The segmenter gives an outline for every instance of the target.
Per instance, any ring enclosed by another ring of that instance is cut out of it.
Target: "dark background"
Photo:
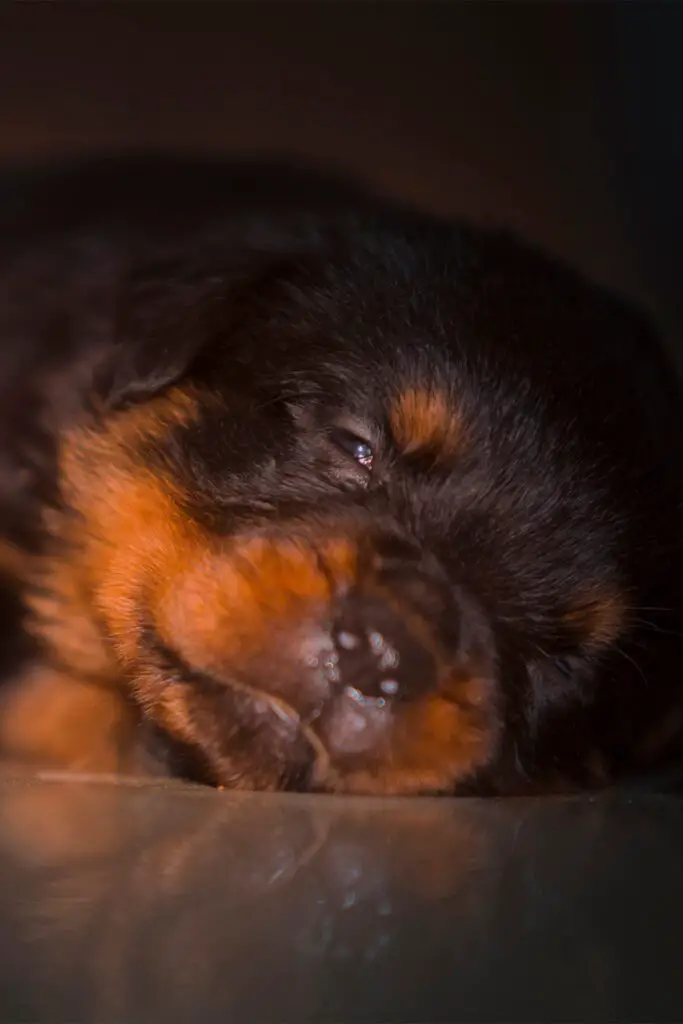
[[[675,342],[683,322],[681,288],[683,197],[683,135],[679,99],[683,94],[683,5],[675,2],[515,3],[344,2],[280,3],[57,2],[7,5],[0,14],[0,162],[5,163],[94,151],[148,148],[286,157],[346,171],[403,198],[438,210],[510,224],[580,264],[589,274],[643,298],[655,310]]]

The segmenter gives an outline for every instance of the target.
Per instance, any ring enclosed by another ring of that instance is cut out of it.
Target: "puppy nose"
[[[314,727],[337,766],[381,749],[391,727],[392,711],[398,703],[408,702],[433,687],[437,676],[436,661],[414,615],[387,595],[377,596],[360,591],[349,595],[340,609],[333,626],[332,672],[327,675],[333,691],[316,716]],[[424,622],[422,628],[425,634],[430,627]]]
[[[404,611],[395,608],[384,598],[357,594],[347,598],[333,626],[338,684],[346,694],[360,703],[382,707],[388,702],[414,697],[428,689],[435,679],[435,663],[433,655],[411,628]]]

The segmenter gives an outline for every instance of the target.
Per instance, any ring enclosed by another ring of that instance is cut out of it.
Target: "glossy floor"
[[[430,1021],[681,1020],[683,1016],[680,922],[683,915],[683,803],[671,798],[635,796],[595,800],[497,801],[387,801],[216,793],[193,788],[7,777],[0,782],[0,1010],[1,1021],[296,1021]]]

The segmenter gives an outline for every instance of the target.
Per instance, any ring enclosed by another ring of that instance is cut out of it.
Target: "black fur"
[[[680,678],[683,629],[681,424],[678,382],[641,314],[553,260],[505,236],[419,217],[337,187],[327,191],[300,178],[151,162],[30,177],[5,193],[0,269],[3,384],[0,435],[5,463],[0,480],[4,532],[14,544],[40,552],[42,509],[59,503],[55,458],[60,431],[93,409],[126,409],[189,380],[201,396],[201,418],[144,443],[140,464],[179,482],[187,515],[214,536],[335,530],[347,533],[401,563],[391,591],[433,625],[441,650],[464,642],[453,617],[463,617],[487,647],[496,693],[490,698],[503,733],[486,764],[453,780],[452,791],[507,793],[601,785],[664,765],[680,752],[682,723],[645,755],[646,739],[683,709]],[[457,457],[440,461],[431,452],[401,452],[389,434],[390,402],[408,388],[447,394],[463,425]],[[624,606],[620,634],[601,647],[568,624],[567,612],[576,595],[617,592]],[[369,481],[339,445],[338,429],[359,423],[375,444],[375,461]],[[192,775],[228,785],[217,765],[214,701],[212,729],[191,744]],[[6,583],[2,605],[9,653],[19,606]],[[313,785],[299,761],[290,771],[278,768],[283,786]],[[404,682],[411,700],[429,675],[423,667]],[[6,675],[17,674],[26,650],[6,656]],[[122,688],[140,695],[122,671]],[[405,649],[404,665],[419,653]]]

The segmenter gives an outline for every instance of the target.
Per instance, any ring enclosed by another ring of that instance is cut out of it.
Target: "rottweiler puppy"
[[[681,406],[674,373],[642,315],[556,261],[504,234],[429,218],[353,191],[291,175],[169,162],[122,161],[29,175],[4,186],[0,266],[4,377],[0,422],[3,444],[4,682],[0,704],[0,740],[5,758],[90,771],[171,774],[225,788],[369,794],[518,794],[597,789],[662,766],[682,751],[683,510]]]

